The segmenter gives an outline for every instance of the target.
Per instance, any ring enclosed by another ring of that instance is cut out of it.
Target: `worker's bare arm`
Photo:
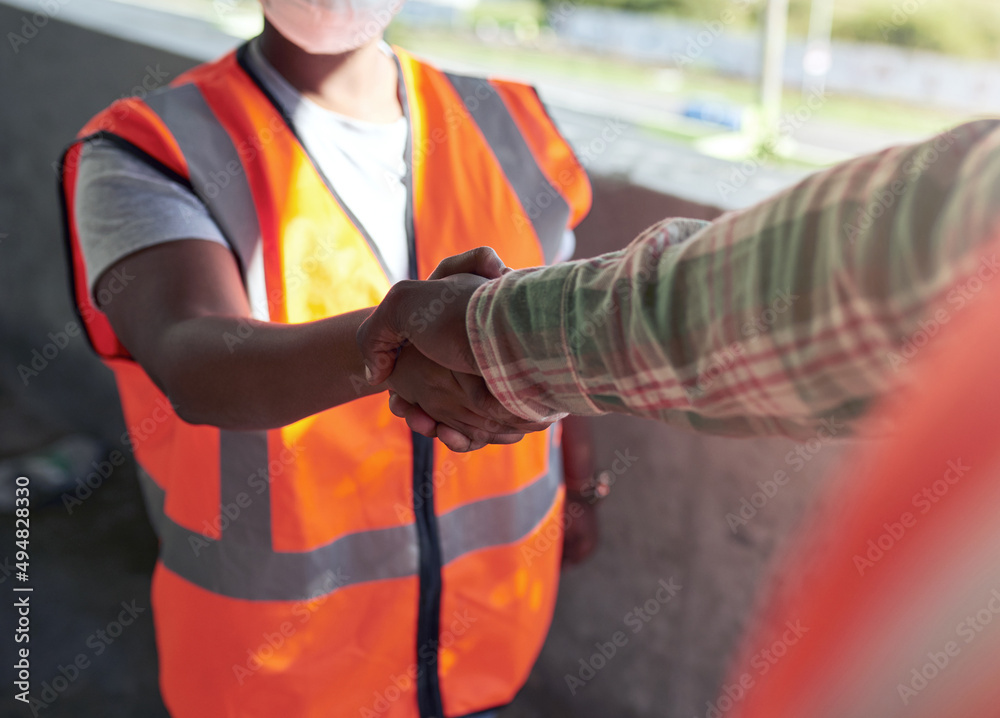
[[[290,325],[253,320],[237,264],[225,246],[192,238],[156,245],[125,257],[101,276],[95,292],[98,297],[112,297],[101,307],[124,346],[177,407],[178,415],[190,422],[244,430],[274,428],[387,388],[365,382],[363,362],[354,337],[369,308],[308,323]],[[488,441],[512,442],[525,431],[538,429],[508,414],[485,389],[471,393],[457,382],[436,381],[435,406],[454,405],[449,415],[463,418],[459,428],[479,447]],[[410,398],[426,393],[432,366],[393,378],[394,390]],[[486,398],[465,409],[475,397]],[[462,443],[441,437],[461,448]]]
[[[179,415],[187,421],[235,429],[260,429],[281,426],[317,412],[382,390],[382,386],[369,387],[363,380],[363,365],[354,339],[357,327],[370,311],[366,309],[306,324],[286,325],[253,320],[237,264],[231,252],[216,243],[193,239],[163,243],[126,256],[100,277],[95,295],[112,298],[102,308],[125,347],[176,405]],[[131,279],[115,293],[103,290],[114,280],[115,272]]]

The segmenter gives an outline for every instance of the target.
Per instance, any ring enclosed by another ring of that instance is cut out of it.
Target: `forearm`
[[[614,256],[510,275],[476,292],[467,315],[470,340],[490,388],[513,412],[530,417],[564,411],[579,414],[625,412],[721,433],[807,435],[828,414],[851,418],[901,379],[892,357],[933,310],[988,262],[999,215],[995,200],[1000,191],[1000,134],[995,123],[961,127],[947,138],[856,160],[810,178],[799,186],[755,208],[727,215],[679,246],[671,246],[669,233],[694,229],[681,224],[659,226]]]
[[[366,309],[306,324],[286,325],[233,317],[206,316],[189,319],[174,326],[160,343],[162,355],[157,359],[159,380],[181,417],[190,422],[240,430],[276,428],[327,409],[382,390],[382,386],[369,386],[364,379],[364,371],[355,340],[356,328],[371,311]]]

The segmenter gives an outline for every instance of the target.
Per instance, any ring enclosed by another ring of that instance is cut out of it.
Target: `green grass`
[[[895,101],[830,93],[822,109],[816,116],[826,121],[888,131],[896,131],[908,134],[921,134],[939,132],[963,121],[967,117],[961,113],[925,106],[917,106]],[[689,74],[682,94],[719,97],[741,104],[753,104],[756,99],[757,88],[756,84],[703,71]],[[784,108],[786,112],[792,111],[801,104],[806,97],[800,90],[786,89],[784,96]]]

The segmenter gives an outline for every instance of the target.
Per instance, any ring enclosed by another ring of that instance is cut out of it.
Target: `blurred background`
[[[534,83],[592,177],[596,195],[592,213],[578,230],[578,257],[620,248],[644,227],[666,216],[709,217],[750,205],[843,158],[928,136],[973,117],[1000,111],[1000,4],[985,0],[408,0],[386,38],[452,71],[511,76]],[[136,622],[110,635],[124,604],[146,610],[156,544],[141,504],[111,376],[91,353],[70,308],[55,171],[61,150],[88,118],[118,97],[148,93],[198,62],[214,58],[260,31],[261,17],[257,0],[0,0],[0,291],[0,590],[7,591],[13,578],[13,476],[28,472],[38,504],[33,510],[31,551],[33,688],[47,716],[165,716],[158,693],[150,611],[139,610]],[[851,442],[795,444],[781,439],[735,440],[701,436],[631,419],[613,418],[594,421],[598,467],[626,466],[601,508],[602,545],[590,562],[566,572],[551,634],[530,681],[503,718],[705,717],[755,605],[770,591],[769,568],[790,534],[816,507],[816,496]],[[605,666],[591,675],[584,665],[669,580],[682,587],[674,599],[660,606]],[[0,640],[0,684],[11,687],[13,643]],[[785,470],[792,480],[771,496],[760,493],[776,472]],[[4,697],[0,717],[31,714]],[[10,600],[0,601],[4,627],[14,625]],[[752,501],[741,522],[731,519]],[[82,654],[87,666],[69,670]],[[809,460],[789,461],[796,449]]]

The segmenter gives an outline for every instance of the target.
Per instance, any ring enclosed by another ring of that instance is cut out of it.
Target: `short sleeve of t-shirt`
[[[179,239],[201,239],[229,246],[221,230],[210,215],[204,203],[186,187],[168,178],[141,160],[107,141],[97,140],[89,143],[79,163],[74,209],[80,246],[85,261],[88,287],[91,292],[104,272],[125,256],[155,245]],[[573,255],[576,245],[573,230],[566,230],[554,263],[565,261]]]
[[[87,142],[86,152],[82,152],[78,170],[74,210],[80,248],[85,261],[88,287],[92,293],[97,281],[108,268],[127,255],[158,244],[179,239],[201,239],[229,246],[223,234],[203,203],[186,187],[167,177],[140,159],[104,140]]]

